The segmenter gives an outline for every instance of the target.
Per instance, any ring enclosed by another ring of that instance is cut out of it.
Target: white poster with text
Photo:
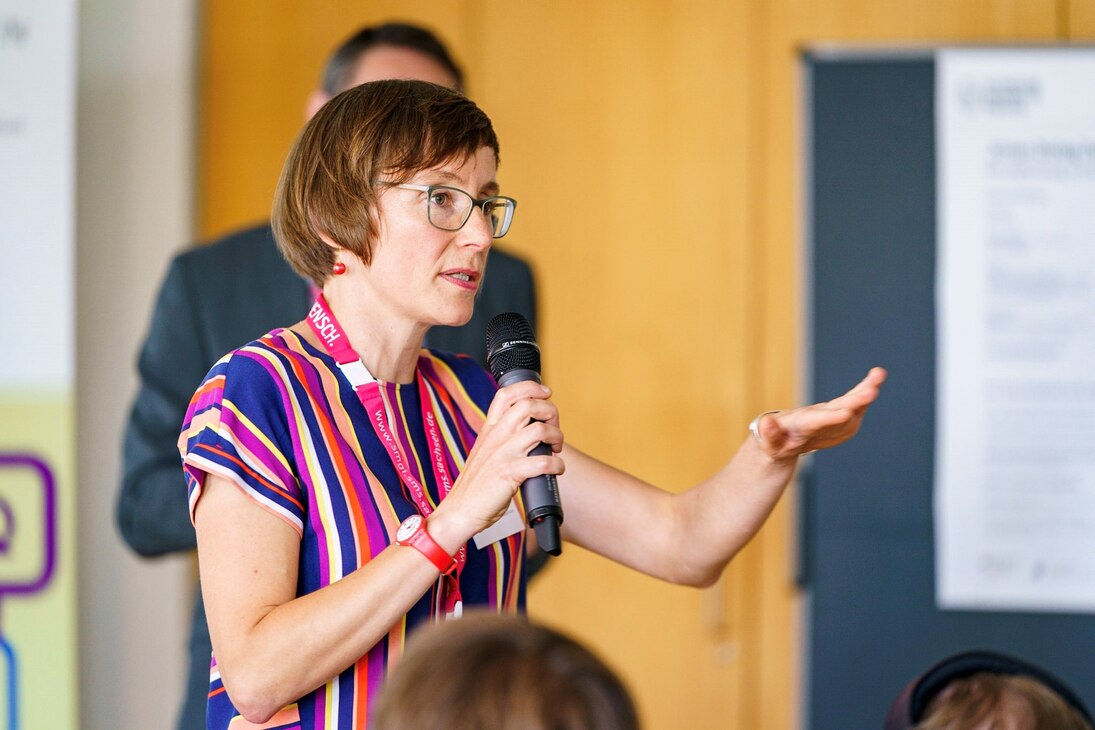
[[[937,422],[934,507],[935,513],[937,600],[942,609],[1095,612],[1095,49],[1038,49],[941,51],[937,56],[936,102],[938,254],[937,263]]]

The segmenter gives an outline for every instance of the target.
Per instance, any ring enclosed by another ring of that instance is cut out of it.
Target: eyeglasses
[[[491,230],[492,237],[496,239],[503,237],[508,231],[512,220],[517,200],[502,196],[492,196],[482,199],[476,199],[464,191],[454,187],[442,185],[422,185],[405,183],[393,185],[395,187],[425,192],[427,200],[427,218],[432,225],[442,230],[453,231],[461,229],[467,222],[473,209],[477,207],[481,209]]]

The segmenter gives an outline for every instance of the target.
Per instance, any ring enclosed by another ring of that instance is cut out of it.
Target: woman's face
[[[480,208],[473,208],[467,221],[460,230],[450,231],[435,227],[427,218],[427,192],[391,186],[383,190],[378,201],[379,234],[366,275],[369,285],[376,294],[375,303],[385,308],[389,315],[426,325],[462,325],[470,319],[477,293],[482,283],[488,253],[493,241],[490,228]],[[406,182],[418,185],[443,185],[459,188],[478,200],[497,193],[495,153],[488,147],[482,147],[474,155],[417,173]]]

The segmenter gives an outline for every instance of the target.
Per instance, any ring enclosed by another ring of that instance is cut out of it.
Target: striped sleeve
[[[207,475],[217,475],[236,485],[255,503],[289,523],[299,534],[303,534],[304,511],[301,489],[290,462],[293,452],[283,404],[286,387],[268,355],[259,346],[251,345],[226,356],[212,368],[192,399],[185,417],[179,443],[187,486],[191,521]]]

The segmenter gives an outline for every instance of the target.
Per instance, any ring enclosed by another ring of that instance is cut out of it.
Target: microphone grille
[[[531,326],[522,314],[511,312],[497,314],[488,322],[486,333],[488,366],[496,382],[505,373],[515,369],[527,369],[539,373],[541,369],[540,351]]]

